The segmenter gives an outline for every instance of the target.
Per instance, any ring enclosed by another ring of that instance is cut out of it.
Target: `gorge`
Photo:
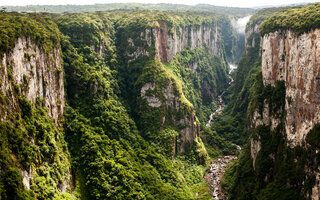
[[[131,4],[112,4],[105,10],[90,6],[48,6],[44,8],[51,13],[42,13],[43,6],[8,7],[0,13],[0,199],[187,199],[207,200],[212,199],[305,199],[320,200],[319,132],[319,88],[320,3],[304,6],[257,9],[207,6],[144,4],[131,8]]]

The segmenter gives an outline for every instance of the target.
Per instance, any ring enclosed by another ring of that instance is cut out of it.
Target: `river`
[[[212,113],[211,113],[208,121],[206,125],[206,127],[210,127],[212,123],[214,120],[214,116],[222,113],[223,108],[224,110],[225,104],[222,97],[223,97],[223,96],[225,92],[222,93],[222,94],[218,96],[218,109],[217,109]],[[237,69],[237,65],[233,64],[230,64],[229,62],[229,70],[230,68],[228,75],[228,76],[230,80],[228,84],[229,84],[229,88],[232,83],[233,85],[234,80],[232,76],[231,75],[232,72]]]
[[[222,156],[218,158],[213,160],[210,165],[204,178],[210,184],[212,193],[212,197],[216,200],[225,200],[226,198],[221,188],[221,180],[226,168],[227,168],[230,162],[238,158],[234,155],[228,155],[226,156]],[[206,125],[206,127],[210,127],[214,120],[214,116],[217,115],[221,114],[225,106],[223,99],[224,92],[219,96],[218,97],[218,109],[216,109],[212,114],[211,112],[210,118]],[[231,75],[232,72],[236,69],[237,69],[237,65],[231,64],[229,64],[230,71],[229,71],[228,75],[230,80],[229,83],[229,88],[233,83],[234,81]],[[242,149],[241,148],[237,146],[238,149]]]
[[[237,156],[233,155],[226,155],[213,160],[210,165],[204,178],[211,185],[212,197],[216,200],[224,200],[227,198],[224,194],[221,188],[221,180],[225,170],[228,166],[233,160],[237,159]],[[244,35],[245,33],[245,27],[251,16],[247,16],[245,17],[236,19],[232,19],[231,22],[234,29],[239,35]],[[208,121],[206,125],[206,127],[210,127],[214,120],[215,115],[217,115],[221,114],[225,106],[223,99],[224,92],[219,96],[218,97],[218,108],[212,113],[211,114]],[[228,75],[230,80],[229,83],[229,87],[233,84],[234,80],[232,76],[231,75],[233,71],[237,69],[237,65],[229,63],[229,70],[230,68]],[[238,150],[241,150],[241,147],[236,145]]]

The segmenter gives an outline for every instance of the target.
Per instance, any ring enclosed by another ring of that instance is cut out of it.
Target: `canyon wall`
[[[205,46],[209,47],[213,55],[220,57],[222,48],[221,41],[221,33],[219,30],[218,24],[202,24],[199,26],[191,27],[193,26],[172,28],[172,31],[169,32],[170,27],[164,22],[159,22],[159,26],[157,26],[153,29],[153,33],[155,40],[156,54],[156,58],[159,58],[163,62],[171,62],[174,56],[182,50],[189,46],[191,50]]]
[[[316,29],[306,33],[299,35],[290,30],[284,31],[278,31],[264,35],[261,43],[262,53],[262,68],[263,84],[268,85],[275,86],[277,81],[284,81],[285,85],[285,104],[284,111],[285,115],[283,119],[277,119],[266,112],[268,108],[265,109],[263,119],[269,120],[268,124],[271,125],[271,132],[282,122],[284,125],[283,133],[286,138],[287,145],[292,149],[297,146],[301,146],[312,151],[316,151],[308,143],[306,139],[311,130],[320,122],[320,103],[319,99],[320,91],[320,62],[319,60],[320,52],[319,48],[320,44],[320,30]],[[320,198],[320,185],[319,181],[320,177],[319,170],[316,164],[316,158],[310,156],[309,166],[306,166],[306,173],[311,172],[315,173],[316,181],[311,193],[307,198],[317,200]]]
[[[200,136],[200,125],[195,113],[194,107],[186,98],[183,90],[179,89],[182,87],[181,83],[163,68],[163,63],[169,63],[182,51],[186,49],[195,50],[202,48],[208,48],[211,56],[216,57],[225,62],[225,55],[221,30],[218,22],[204,23],[199,25],[181,26],[170,26],[167,22],[161,21],[156,21],[151,28],[147,28],[141,31],[140,34],[134,34],[126,39],[127,43],[124,56],[127,61],[128,70],[133,69],[138,61],[141,66],[145,64],[141,59],[145,58],[146,60],[150,59],[160,63],[155,65],[160,69],[158,73],[164,73],[166,78],[161,82],[157,82],[159,74],[150,82],[144,82],[144,84],[134,84],[138,92],[137,97],[141,103],[145,100],[149,107],[140,106],[140,110],[145,110],[145,112],[152,112],[158,109],[162,109],[162,115],[158,116],[159,123],[154,123],[150,126],[158,126],[158,130],[163,128],[170,124],[176,127],[180,127],[180,136],[174,140],[179,142],[176,146],[176,152],[181,153],[192,147],[195,138]],[[219,92],[209,90],[205,82],[202,92],[208,94],[213,99],[215,94]],[[182,66],[187,68],[190,67],[192,73],[196,73],[198,62],[194,61],[186,66]],[[144,74],[147,69],[141,69]],[[169,111],[170,117],[166,116]]]
[[[269,84],[274,85],[276,81],[285,81],[286,89],[286,104],[285,108],[286,112],[285,127],[286,136],[288,141],[291,146],[301,145],[303,144],[308,133],[316,124],[320,122],[320,102],[319,98],[320,92],[320,60],[318,59],[320,55],[320,30],[318,29],[298,36],[293,31],[277,32],[271,33],[264,36],[262,42],[262,65],[263,81],[265,85]]]
[[[193,26],[185,26],[171,27],[165,22],[158,21],[153,24],[155,24],[153,28],[148,28],[141,32],[138,38],[134,38],[130,37],[127,40],[129,47],[133,47],[135,48],[134,52],[129,49],[126,50],[126,55],[129,63],[142,56],[146,56],[153,55],[162,62],[171,62],[174,56],[183,50],[188,47],[193,50],[205,46],[209,47],[211,51],[212,55],[220,57],[223,56],[222,48],[223,49],[221,33],[221,27],[219,27],[218,23],[210,24],[204,24]],[[150,48],[153,44],[155,48]]]
[[[59,120],[62,120],[65,102],[64,95],[64,90],[63,71],[60,51],[57,47],[51,52],[46,54],[41,48],[28,38],[21,37],[16,40],[15,48],[9,53],[2,54],[0,75],[1,79],[1,84],[0,88],[6,99],[7,104],[5,109],[1,109],[1,120],[4,121],[8,120],[9,115],[12,115],[20,111],[18,98],[16,94],[20,94],[30,101],[34,103],[37,99],[44,100],[44,107],[48,108],[48,114],[55,122],[57,125]]]

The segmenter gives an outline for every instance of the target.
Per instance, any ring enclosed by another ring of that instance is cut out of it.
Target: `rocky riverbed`
[[[216,200],[222,200],[226,199],[226,197],[221,189],[221,180],[225,170],[231,161],[237,159],[237,156],[233,155],[228,155],[226,156],[222,156],[212,161],[209,168],[206,173],[205,180],[211,185],[212,197]],[[214,121],[214,116],[221,114],[225,106],[225,104],[222,97],[224,95],[224,91],[219,97],[218,95],[218,103],[219,107],[211,114],[209,119],[206,125],[206,127],[210,127],[211,125]],[[237,67],[236,65],[229,64],[230,68],[229,75],[230,80],[229,85],[231,85],[234,81],[231,75],[232,71],[238,68]],[[236,145],[238,150],[241,150],[241,147]]]
[[[226,198],[221,188],[221,180],[226,168],[233,160],[237,159],[237,156],[233,155],[229,155],[225,156],[222,156],[212,161],[208,170],[207,171],[205,178],[206,181],[210,184],[211,188],[211,193],[213,198],[215,198],[215,200],[225,200]]]

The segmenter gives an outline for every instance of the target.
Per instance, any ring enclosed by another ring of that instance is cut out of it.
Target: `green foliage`
[[[285,7],[279,7],[265,8],[260,10],[253,15],[250,19],[246,26],[246,32],[249,31],[249,28],[252,29],[257,25],[259,25],[264,21],[271,17],[271,16],[275,15],[275,13],[287,10],[292,8],[294,7],[283,6]],[[257,44],[259,44],[258,42]]]
[[[0,51],[0,56],[2,59],[3,54],[8,53],[13,49],[18,38],[23,37],[30,38],[34,42],[41,47],[44,52],[48,53],[55,47],[59,44],[60,37],[59,30],[56,25],[47,15],[41,14],[27,14],[11,13],[1,12],[0,15]]]
[[[17,168],[10,168],[0,175],[0,198],[3,199],[11,200],[22,199],[30,200],[32,199],[29,193],[25,190],[24,191],[24,187],[22,183],[22,176]]]
[[[264,190],[263,188],[257,197],[257,200],[267,200],[274,199],[285,200],[289,199],[296,200],[302,200],[305,198],[300,197],[299,192],[296,190],[289,188],[285,185],[282,183],[276,183],[275,182],[268,184],[268,185]]]
[[[247,112],[249,104],[252,94],[252,88],[257,77],[255,75],[257,71],[260,71],[260,65],[261,59],[257,51],[259,49],[256,47],[249,50],[248,54],[243,53],[240,58],[237,71],[234,78],[236,83],[230,87],[224,92],[223,98],[226,103],[225,109],[221,115],[215,116],[214,121],[210,128],[211,130],[207,129],[203,129],[204,141],[211,146],[219,147],[219,151],[216,147],[209,151],[212,155],[216,154],[217,150],[224,154],[229,154],[235,151],[236,149],[234,144],[241,145],[245,144],[248,137],[246,123],[247,125]]]
[[[210,156],[212,156],[216,157],[222,154],[224,155],[228,155],[234,153],[236,150],[236,146],[230,141],[232,137],[229,136],[229,139],[228,135],[231,135],[230,132],[227,136],[227,134],[224,133],[227,132],[224,126],[221,126],[221,125],[220,121],[215,121],[213,126],[209,128],[204,128],[203,126],[201,130],[202,132],[202,138],[206,145],[206,147]],[[229,123],[227,128],[232,128]],[[238,137],[240,136],[233,135],[233,137],[239,138]]]
[[[219,23],[221,27],[221,31],[224,47],[226,54],[227,59],[229,63],[238,63],[240,57],[245,47],[245,36],[246,35],[237,33],[233,26],[232,25],[231,20],[236,20],[239,18],[235,17],[234,17],[230,19],[230,17],[222,17],[219,19]]]
[[[164,65],[167,72],[169,73],[179,81],[180,81],[187,99],[191,102],[195,109],[197,117],[198,117],[201,123],[205,123],[216,106],[215,104],[215,100],[219,94],[221,94],[228,84],[227,72],[228,68],[226,64],[226,61],[212,55],[209,48],[204,47],[193,50],[187,49],[182,51],[176,56],[172,62]]]
[[[209,155],[201,138],[196,138],[193,147],[189,151],[173,160],[172,149],[179,144],[179,132],[188,125],[175,123],[187,116],[194,121],[194,126],[198,126],[199,122],[194,114],[198,113],[203,123],[207,119],[215,99],[228,85],[226,57],[223,49],[220,57],[214,57],[208,47],[191,50],[187,48],[178,54],[171,63],[161,63],[155,59],[155,47],[153,35],[145,31],[166,23],[168,27],[168,34],[172,34],[180,28],[198,29],[202,25],[213,26],[226,24],[229,19],[210,13],[178,13],[158,11],[143,11],[133,10],[128,12],[118,11],[60,15],[1,13],[0,48],[0,55],[12,51],[18,37],[25,37],[36,43],[45,53],[50,54],[54,47],[61,48],[65,79],[65,86],[67,105],[62,129],[57,128],[60,124],[54,124],[43,107],[43,99],[33,104],[20,95],[23,85],[15,85],[10,93],[16,95],[19,103],[18,114],[10,117],[11,122],[0,123],[0,171],[0,197],[5,200],[9,193],[14,194],[13,199],[76,199],[78,194],[82,199],[209,199],[208,186],[203,180]],[[163,104],[158,108],[151,108],[141,96],[141,87],[147,83],[152,83],[156,86],[146,92],[146,96],[154,96],[160,99]],[[28,191],[24,189],[19,169],[29,171],[33,171],[33,180]],[[164,92],[167,88],[173,93],[176,105],[165,105],[166,100]],[[62,193],[58,188],[65,184],[75,183],[75,192]],[[229,148],[232,143],[212,132],[211,141],[222,139],[222,148]],[[133,54],[140,48],[149,53],[137,58]],[[29,78],[23,75],[23,82],[26,86]],[[72,174],[68,155],[69,149],[71,154]],[[25,53],[24,58],[30,61],[31,55]],[[197,69],[187,67],[197,63]],[[9,79],[13,81],[12,73],[8,71]],[[6,100],[1,93],[1,103]],[[207,9],[202,5],[198,5],[199,9]],[[63,69],[58,69],[56,73],[63,73]],[[152,43],[144,39],[151,37]],[[231,52],[231,42],[228,47]],[[230,30],[230,23],[226,30]],[[65,136],[68,144],[63,140]]]
[[[200,137],[196,137],[198,138],[195,138],[196,147],[195,147],[196,149],[197,154],[198,152],[199,164],[205,164],[208,159],[208,155],[205,147]]]
[[[284,82],[276,82],[275,87],[269,85],[263,86],[261,73],[258,73],[257,78],[252,88],[250,105],[248,109],[249,118],[256,109],[262,114],[265,103],[268,103],[270,115],[274,118],[279,120],[280,124],[273,130],[268,125],[261,125],[255,128],[249,129],[250,136],[260,142],[261,148],[256,158],[254,165],[255,169],[253,171],[253,162],[250,155],[250,143],[247,144],[242,151],[236,164],[232,165],[228,168],[223,181],[223,186],[228,192],[231,199],[271,199],[276,197],[280,199],[303,199],[302,194],[310,193],[313,185],[314,175],[304,172],[310,161],[315,157],[314,153],[307,152],[305,148],[298,146],[293,149],[287,146],[287,142],[283,136],[284,128],[282,121],[284,120],[285,92]],[[309,183],[303,186],[303,182]]]
[[[108,17],[106,17],[100,13],[91,13],[89,14],[67,14],[62,16],[56,17],[56,20],[60,30],[64,35],[69,36],[69,40],[73,45],[74,47],[79,48],[81,47],[81,51],[78,53],[88,54],[92,54],[92,52],[98,52],[106,59],[103,61],[107,61],[109,65],[116,65],[116,57],[115,52],[116,48],[114,42],[114,37],[113,39],[115,33],[113,24]],[[97,56],[90,55],[92,56],[85,56],[85,59],[88,59],[87,63],[92,64]]]
[[[64,126],[69,147],[72,157],[72,162],[75,169],[76,179],[79,183],[77,186],[82,198],[95,199],[194,199],[194,192],[191,185],[204,183],[202,177],[197,176],[197,180],[189,186],[185,178],[189,173],[181,176],[182,169],[177,169],[169,154],[165,156],[159,153],[171,152],[171,142],[178,134],[177,130],[166,128],[160,131],[153,129],[150,135],[155,144],[150,143],[141,137],[133,120],[128,116],[126,108],[121,104],[116,91],[118,87],[114,74],[107,65],[107,61],[94,52],[88,50],[86,54],[77,53],[89,48],[85,47],[74,48],[67,39],[63,38],[61,46],[63,51],[64,66],[66,73],[67,98],[69,106],[66,110]],[[159,74],[154,80],[165,85],[170,78],[159,65],[151,62],[146,68],[150,75]],[[142,83],[152,78],[147,76],[136,83]],[[93,57],[95,61],[91,61],[88,57]]]
[[[295,8],[283,11],[276,14],[264,22],[260,27],[260,31],[262,36],[266,34],[280,30],[290,30],[294,31],[298,35],[300,35],[311,30],[313,30],[320,27],[320,18],[319,14],[320,10],[320,3],[315,4],[306,6],[298,8]]]
[[[173,148],[177,139],[175,139],[179,136],[179,132],[170,128],[166,128],[161,130],[156,134],[148,132],[150,134],[145,136],[145,138],[149,138],[148,139],[154,146],[157,150],[157,152],[161,152],[162,154],[167,156],[169,158],[173,156],[174,149]]]
[[[48,116],[47,111],[41,107],[40,103],[34,105],[21,96],[19,99],[22,115],[17,114],[14,121],[15,127],[8,122],[0,124],[1,139],[1,156],[0,169],[4,172],[1,176],[0,181],[0,185],[4,185],[4,194],[8,193],[12,194],[11,198],[24,199],[28,199],[30,195],[38,199],[53,199],[61,193],[58,189],[58,185],[69,179],[70,169],[67,150],[62,133],[58,130],[55,125]],[[19,169],[29,171],[31,166],[34,176],[34,180],[29,191],[24,190],[24,186],[22,184],[22,180]],[[7,173],[9,173],[8,178],[12,179],[14,186],[5,185],[11,183],[5,178]],[[15,192],[13,192],[11,187],[16,187]],[[16,171],[20,175],[15,175]]]
[[[319,148],[320,146],[320,126],[318,123],[308,134],[306,138],[306,142],[310,144],[315,147]]]

